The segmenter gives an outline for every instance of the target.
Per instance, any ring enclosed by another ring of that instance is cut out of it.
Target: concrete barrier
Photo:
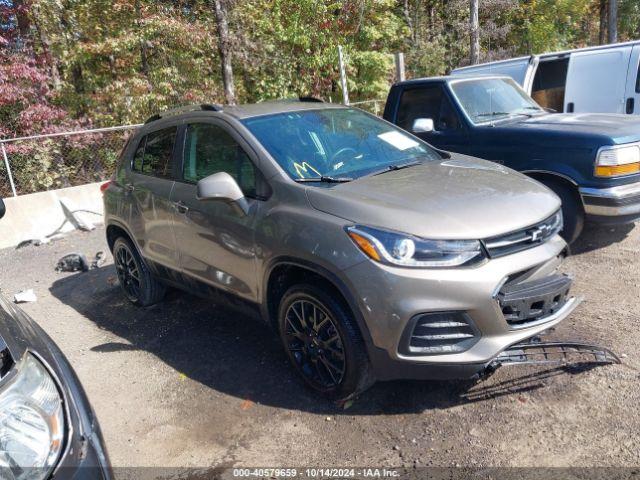
[[[6,214],[0,221],[0,248],[14,247],[24,241],[34,239],[45,239],[55,234],[69,232],[77,227],[73,224],[78,221],[88,224],[101,224],[103,220],[103,209],[102,196],[99,188],[103,181],[79,186],[24,195],[4,199],[6,207]],[[65,214],[63,203],[73,215]]]

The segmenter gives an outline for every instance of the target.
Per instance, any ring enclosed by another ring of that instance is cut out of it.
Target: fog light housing
[[[437,355],[461,353],[471,348],[480,338],[480,332],[465,312],[436,312],[416,315],[409,322],[401,339],[400,353],[406,355]]]

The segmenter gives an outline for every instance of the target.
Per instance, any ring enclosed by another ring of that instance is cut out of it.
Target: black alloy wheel
[[[140,299],[141,285],[141,273],[133,254],[128,246],[124,243],[119,243],[114,250],[114,257],[116,270],[119,282],[129,300],[136,303]]]
[[[317,389],[323,391],[337,389],[344,379],[346,368],[346,360],[343,340],[333,318],[323,306],[311,299],[299,299],[290,304],[285,314],[285,325],[284,334],[286,341],[286,347],[292,360],[307,382]]]
[[[136,305],[146,307],[154,304],[160,301],[164,296],[167,288],[153,274],[149,269],[134,246],[129,239],[122,237],[118,237],[115,241],[113,247],[113,254],[116,271],[120,285],[128,300]]]

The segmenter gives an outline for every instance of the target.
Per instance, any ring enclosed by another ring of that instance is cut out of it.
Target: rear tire
[[[113,255],[119,282],[123,292],[129,301],[136,305],[144,307],[152,305],[162,300],[166,292],[166,288],[151,272],[140,256],[137,250],[129,240],[123,237],[119,237],[114,241]]]
[[[573,243],[580,235],[584,227],[584,210],[579,195],[574,187],[560,181],[545,179],[544,184],[560,197],[562,204],[562,210],[564,226],[560,234],[565,240],[569,244]]]
[[[306,284],[290,287],[281,299],[278,311],[278,322],[281,341],[292,364],[307,385],[315,391],[335,401],[344,401],[352,398],[365,390],[374,383],[364,343],[352,314],[343,302],[336,300],[334,295],[319,287]]]

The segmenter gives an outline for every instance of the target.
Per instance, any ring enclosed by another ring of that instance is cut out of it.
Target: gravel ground
[[[24,288],[34,288],[39,300],[22,307],[54,338],[75,368],[99,417],[113,466],[209,467],[214,466],[375,466],[379,467],[450,466],[480,467],[497,466],[637,466],[640,462],[640,402],[638,346],[640,342],[640,259],[638,255],[640,228],[589,228],[563,267],[576,276],[574,291],[587,299],[548,339],[583,340],[607,346],[623,356],[623,365],[574,370],[522,367],[503,368],[485,382],[392,382],[377,384],[345,411],[311,394],[297,380],[273,334],[266,327],[198,298],[174,290],[162,304],[143,310],[129,305],[120,293],[110,255],[104,268],[83,273],[55,273],[56,259],[69,252],[81,252],[91,256],[99,250],[107,250],[102,228],[90,233],[74,233],[50,245],[0,251],[0,284],[7,297]]]

